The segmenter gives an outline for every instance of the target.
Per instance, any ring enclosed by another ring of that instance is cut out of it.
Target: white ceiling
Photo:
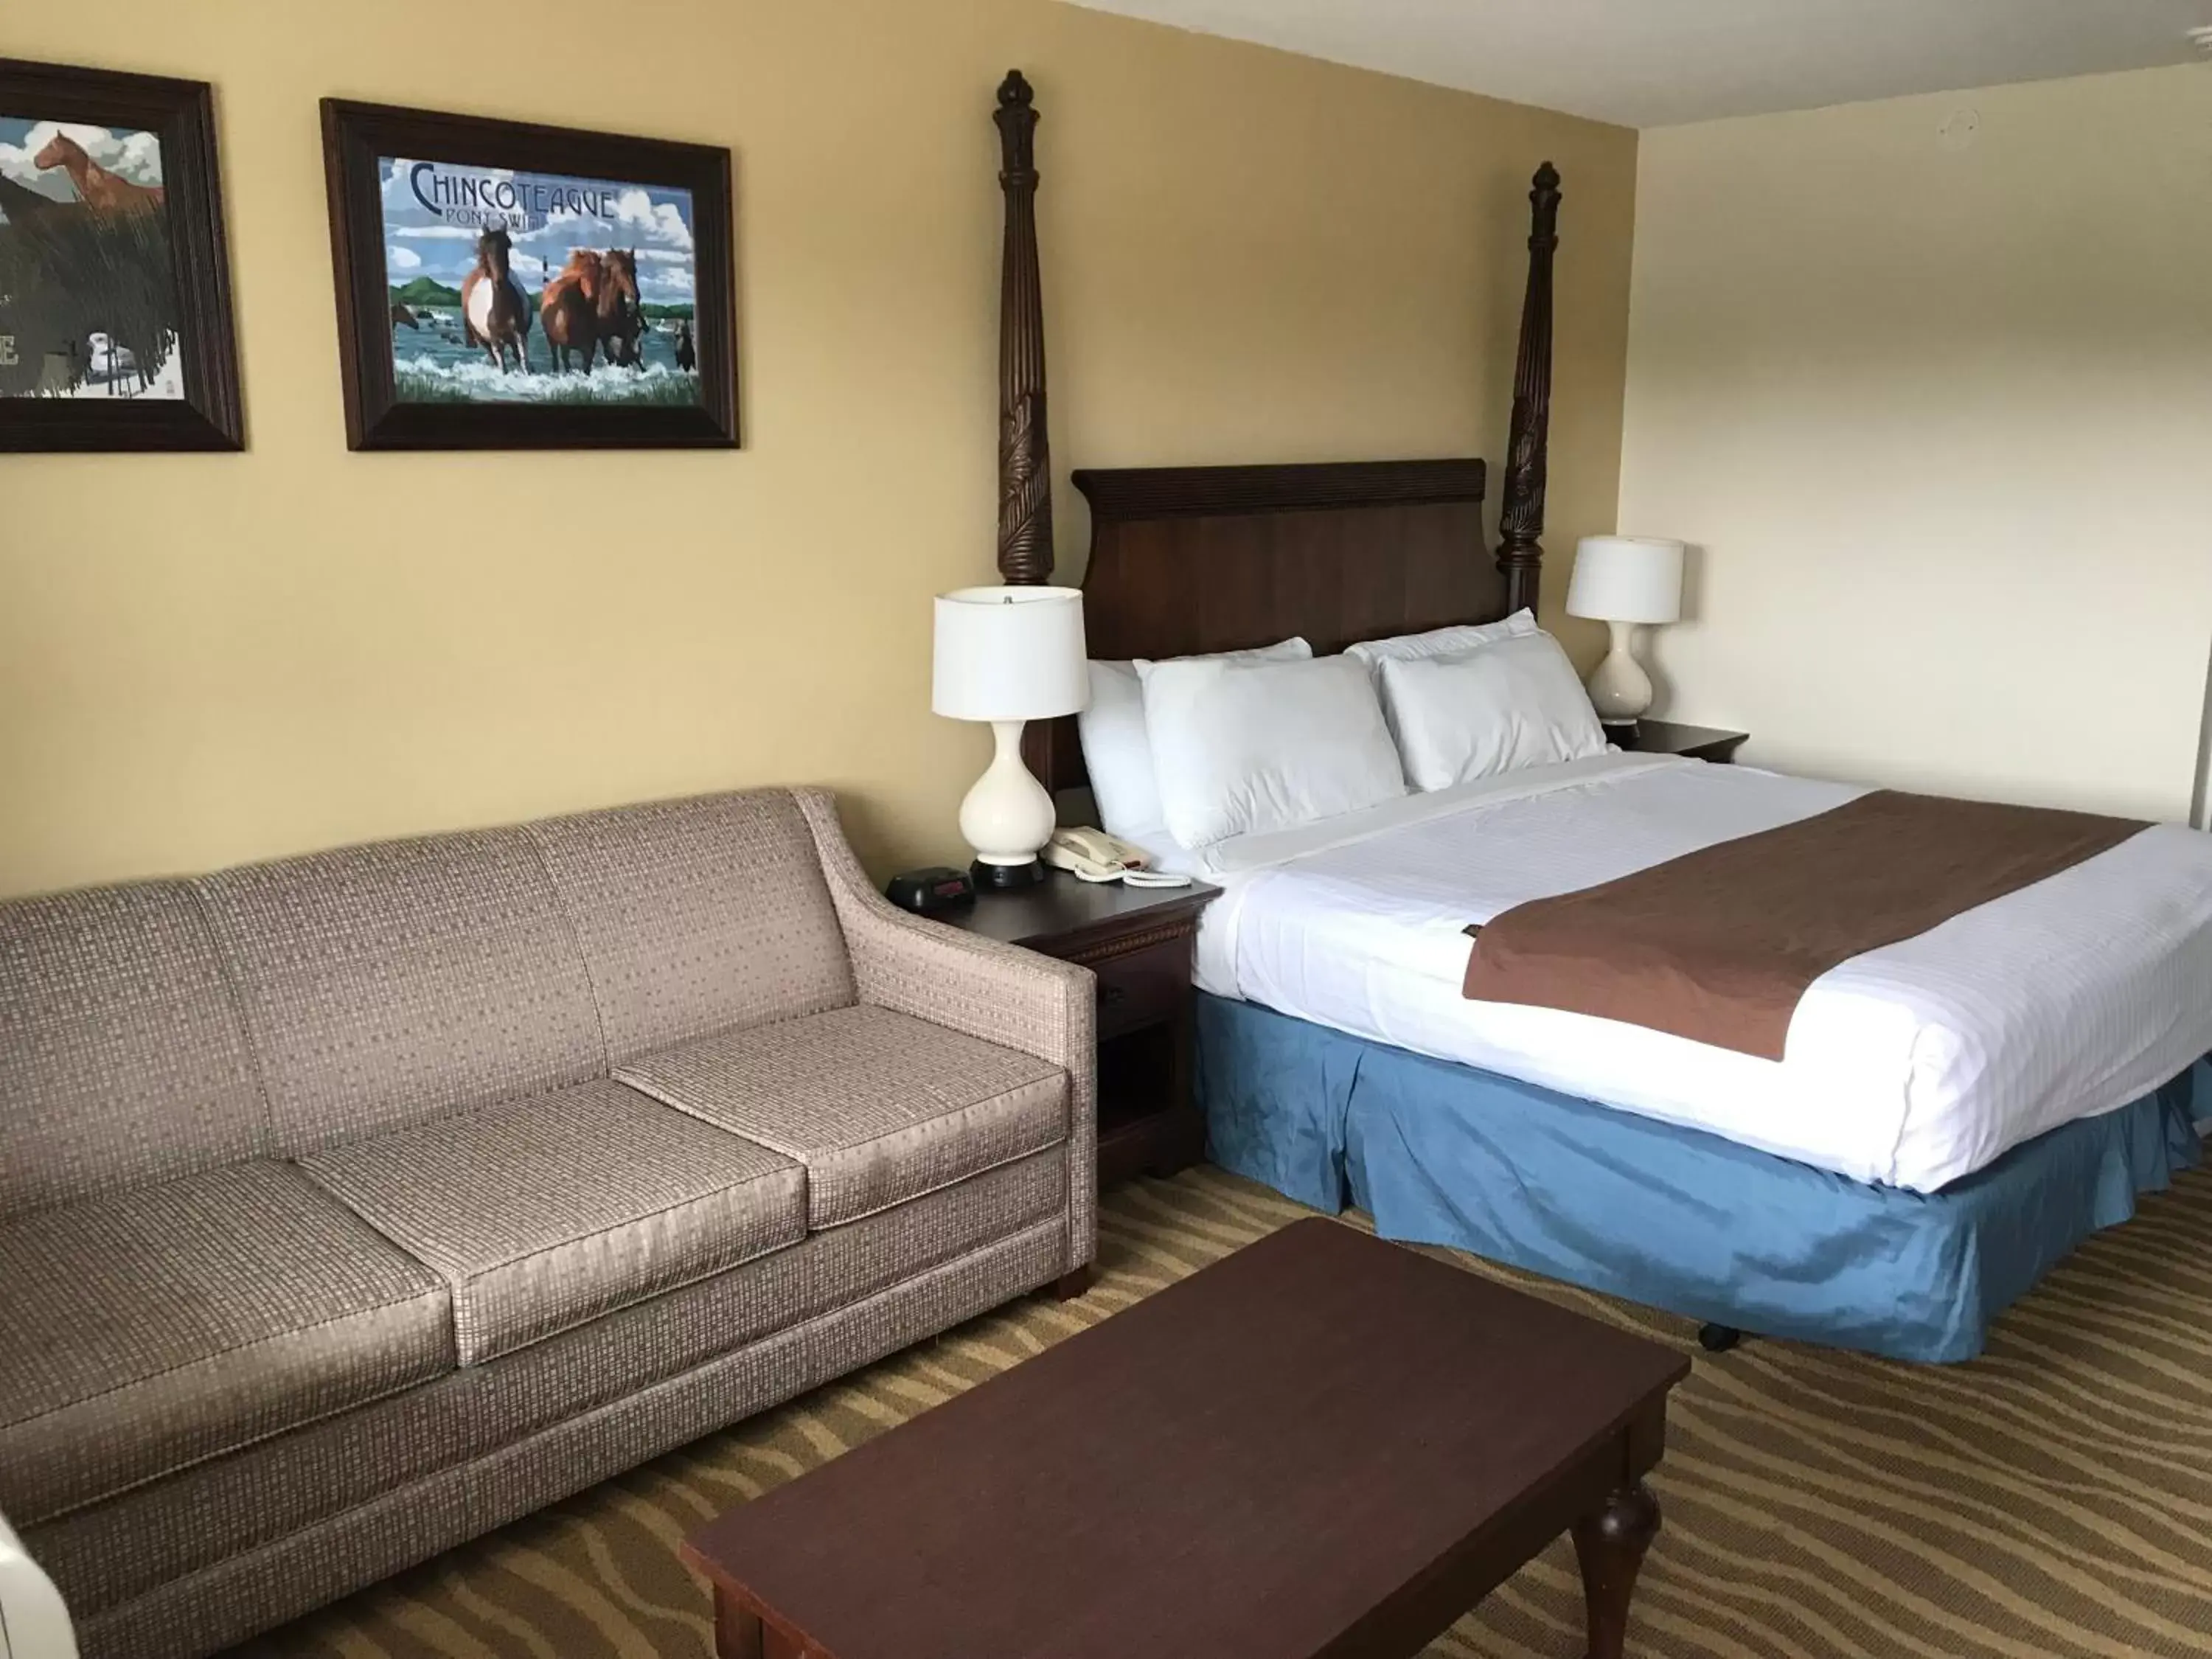
[[[1887,97],[2195,61],[2203,57],[2186,32],[2212,24],[2212,0],[1076,0],[1073,3],[1632,126],[1652,126]]]

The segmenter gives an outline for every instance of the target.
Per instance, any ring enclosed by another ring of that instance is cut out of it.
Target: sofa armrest
[[[1091,1261],[1095,1249],[1097,1170],[1095,976],[1088,969],[930,921],[896,908],[877,890],[848,846],[830,791],[803,787],[793,791],[810,826],[847,944],[860,1000],[1047,1060],[1069,1073],[1071,1115],[1068,1146],[1069,1269]]]

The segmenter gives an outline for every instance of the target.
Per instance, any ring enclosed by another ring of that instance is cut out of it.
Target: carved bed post
[[[1034,163],[1034,134],[1038,118],[1030,87],[1018,70],[1009,71],[998,89],[994,120],[1000,133],[1005,211],[1001,301],[998,566],[1005,583],[1027,585],[1048,583],[1054,561],[1040,275],[1034,203],[1038,178]]]
[[[1507,471],[1502,501],[1498,567],[1507,580],[1507,611],[1537,605],[1540,581],[1552,373],[1553,257],[1558,246],[1557,223],[1561,195],[1559,172],[1547,161],[1534,174],[1529,255],[1511,414]]]

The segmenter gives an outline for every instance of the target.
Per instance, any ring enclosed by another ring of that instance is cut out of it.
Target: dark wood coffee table
[[[1661,1458],[1667,1392],[1690,1370],[1686,1357],[1328,1220],[1297,1222],[702,1528],[685,1552],[714,1583],[718,1654],[732,1659],[1399,1659],[1419,1650],[1562,1532],[1572,1529],[1584,1581],[1592,1659],[1621,1655],[1631,1590],[1660,1513],[1642,1478]]]

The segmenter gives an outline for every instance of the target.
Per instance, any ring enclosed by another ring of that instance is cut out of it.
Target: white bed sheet
[[[1613,754],[1493,778],[1285,832],[1229,841],[1181,864],[1227,890],[1204,914],[1197,945],[1200,987],[1351,1033],[1691,1127],[1862,1180],[1934,1192],[2050,1127],[2128,1104],[2212,1050],[2212,835],[2160,825],[2054,877],[1824,974],[1802,998],[1778,1063],[1624,1024],[1557,1011],[1466,1000],[1459,992],[1470,943],[1462,930],[1528,900],[1595,885],[1710,844],[1812,816],[1863,793],[1855,787],[1671,758]]]

